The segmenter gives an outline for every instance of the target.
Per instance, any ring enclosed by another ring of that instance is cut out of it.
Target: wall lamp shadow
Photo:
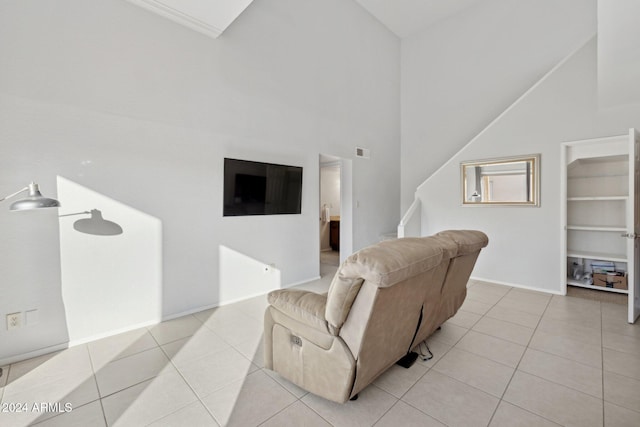
[[[104,219],[100,210],[96,209],[92,209],[91,211],[87,211],[63,215],[58,216],[63,217],[79,215],[85,215],[90,214],[91,218],[83,218],[74,222],[73,227],[76,231],[88,234],[102,236],[111,236],[123,234],[123,230],[121,226],[115,222]]]

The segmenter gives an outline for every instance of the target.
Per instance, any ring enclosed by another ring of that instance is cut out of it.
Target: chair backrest
[[[337,335],[349,314],[352,305],[364,281],[379,287],[388,287],[428,270],[440,264],[442,257],[443,251],[430,236],[426,238],[408,238],[384,241],[365,248],[349,256],[342,264],[335,275],[328,292],[325,316],[331,331]]]
[[[433,332],[459,309],[466,295],[466,286],[480,251],[488,242],[487,235],[478,231],[457,230],[442,232],[430,237],[408,238],[384,241],[366,248],[350,256],[339,268],[328,292],[325,316],[333,335],[339,335],[349,348],[356,362],[356,376],[351,395],[357,393]]]
[[[442,296],[446,278],[452,262],[458,254],[458,245],[448,237],[435,235],[434,240],[438,241],[443,249],[443,258],[431,283],[425,284],[425,293],[422,300],[421,315],[421,321],[411,346],[412,348],[423,340],[440,326],[439,319],[439,313],[441,312]]]
[[[420,343],[430,336],[435,330],[456,313],[464,301],[466,294],[467,284],[481,249],[487,246],[488,238],[484,233],[474,230],[449,230],[438,233],[433,237],[452,243],[456,248],[449,261],[445,275],[443,279],[439,298],[425,298],[423,320],[413,345]]]
[[[341,337],[350,349],[356,361],[356,379],[352,393],[356,393],[409,351],[420,320],[423,302],[433,286],[424,285],[436,283],[438,295],[449,260],[442,267],[444,251],[441,238],[430,237],[400,239],[384,241],[359,251],[348,258],[339,269],[330,288],[327,299],[326,317],[331,329]]]

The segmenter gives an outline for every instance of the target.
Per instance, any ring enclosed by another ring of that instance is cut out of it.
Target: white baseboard
[[[207,310],[210,309],[228,305],[243,301],[263,295],[267,293],[255,293],[244,297],[211,304],[204,306],[197,307],[189,310],[165,316],[162,319],[162,321],[166,321]],[[315,280],[319,280],[322,276],[316,276],[311,278],[289,284],[282,287],[282,289],[285,289],[301,285]]]
[[[143,322],[116,329],[101,333],[75,340],[71,340],[69,343],[69,347],[72,347],[101,339],[138,329],[154,325],[160,323],[162,320],[159,318]]]
[[[167,315],[159,318],[117,329],[86,337],[81,339],[68,341],[69,342],[47,347],[29,352],[0,359],[0,366],[4,366],[57,351],[116,335],[145,327],[149,327],[159,323],[199,312],[206,310],[239,302],[266,294],[264,293],[257,293],[240,298],[198,307],[181,312]],[[320,275],[319,276],[288,284],[282,288],[289,288],[320,279]]]
[[[321,276],[316,276],[311,278],[296,282],[289,284],[283,287],[283,289],[287,289],[293,287],[301,285],[317,280],[321,279]]]
[[[481,278],[479,277],[473,276],[469,279],[501,285],[507,286],[533,291],[547,293],[557,295],[565,295],[560,291],[556,291],[528,286],[520,284],[513,283],[501,281],[497,281],[492,279]]]
[[[0,366],[4,366],[8,365],[28,359],[36,357],[50,353],[55,352],[69,348],[69,343],[62,343],[56,345],[50,346],[29,352],[0,359]]]

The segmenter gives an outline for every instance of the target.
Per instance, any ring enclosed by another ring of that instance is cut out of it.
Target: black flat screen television
[[[301,214],[302,185],[302,167],[265,163],[234,159],[224,158],[224,191],[223,216],[294,214]]]

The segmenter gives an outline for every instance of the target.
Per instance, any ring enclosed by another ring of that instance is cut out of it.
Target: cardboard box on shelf
[[[606,261],[595,260],[591,261],[591,268],[593,273],[607,273],[616,272],[615,263],[611,261]]]
[[[598,286],[610,288],[628,290],[627,279],[626,272],[612,272],[610,273],[593,273],[593,285]]]

